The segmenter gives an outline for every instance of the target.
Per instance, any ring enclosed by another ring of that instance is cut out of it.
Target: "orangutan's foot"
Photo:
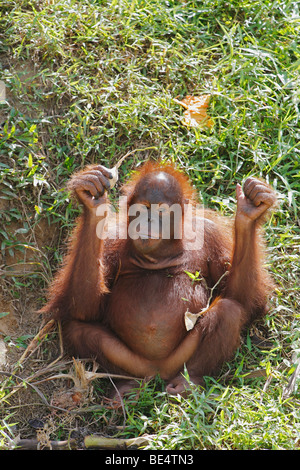
[[[181,373],[177,376],[168,382],[170,383],[166,386],[166,391],[171,395],[178,395],[178,394],[184,397],[189,395],[191,392],[190,388],[190,384],[199,385],[204,386],[204,381],[202,377],[189,377],[189,383]]]
[[[114,381],[112,390],[109,396],[109,400],[112,407],[116,409],[122,407],[123,398],[127,396],[135,391],[138,400],[138,398],[140,383],[138,380],[130,379],[121,379],[123,380]]]

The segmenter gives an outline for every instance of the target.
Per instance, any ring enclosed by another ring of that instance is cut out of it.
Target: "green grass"
[[[189,400],[170,400],[160,387],[147,386],[136,406],[126,405],[126,427],[121,436],[151,435],[151,447],[159,449],[293,449],[299,446],[300,433],[299,388],[286,398],[283,393],[299,359],[299,253],[300,241],[299,218],[300,172],[299,118],[300,84],[300,18],[297,3],[287,0],[238,1],[232,0],[177,1],[141,0],[127,1],[65,0],[51,1],[3,0],[0,9],[0,79],[5,82],[7,101],[0,105],[0,176],[1,204],[0,220],[1,280],[4,292],[20,313],[30,298],[38,308],[43,303],[43,291],[57,268],[65,248],[64,242],[77,214],[62,188],[72,172],[89,163],[100,162],[110,167],[127,151],[149,147],[156,149],[135,153],[124,162],[120,172],[122,181],[148,156],[175,160],[189,175],[199,193],[200,200],[210,207],[232,216],[235,209],[234,185],[250,175],[261,176],[271,183],[279,193],[280,206],[265,227],[268,244],[268,263],[277,285],[266,321],[260,327],[273,343],[271,351],[258,349],[248,336],[232,361],[225,365],[219,377],[207,380],[206,390],[200,393],[195,391]],[[209,113],[215,124],[211,130],[188,129],[181,124],[182,110],[173,99],[211,93]],[[4,402],[10,387],[0,390],[3,409],[0,430],[3,446],[9,446],[12,431],[8,426],[20,418],[10,402]],[[54,235],[41,245],[35,233],[42,222],[49,229],[55,226]],[[7,261],[8,257],[27,267],[25,275],[13,270]],[[106,411],[100,420],[118,422],[115,414],[108,418]],[[13,349],[20,341],[7,340]],[[252,377],[255,370],[263,371],[258,377]],[[21,336],[30,335],[33,331],[24,331]],[[39,412],[46,416],[48,409]]]

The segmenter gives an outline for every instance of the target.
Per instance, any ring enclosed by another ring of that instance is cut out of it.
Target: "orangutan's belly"
[[[142,277],[136,277],[135,282],[130,278],[119,278],[110,295],[110,299],[108,316],[110,320],[110,327],[119,338],[134,352],[150,360],[157,360],[167,358],[184,338],[186,334],[184,315],[187,310],[196,313],[205,305],[206,295],[203,289],[191,289],[191,282],[186,274],[179,276],[185,276],[184,282],[179,282],[179,278],[167,277],[159,273],[151,273],[151,281],[146,275]]]

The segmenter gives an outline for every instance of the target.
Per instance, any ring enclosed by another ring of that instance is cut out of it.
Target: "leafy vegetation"
[[[0,294],[1,320],[5,320],[11,304],[22,326],[18,339],[10,332],[3,337],[11,356],[15,358],[37,331],[37,321],[32,312],[43,304],[43,292],[59,263],[64,250],[66,238],[77,214],[63,189],[71,173],[88,163],[99,162],[110,167],[123,155],[132,150],[148,148],[134,153],[121,165],[121,182],[147,157],[173,160],[188,173],[198,191],[201,203],[231,216],[235,209],[235,184],[250,175],[263,177],[273,185],[279,194],[279,207],[266,226],[268,262],[276,283],[268,317],[257,328],[272,344],[271,348],[258,348],[248,333],[235,357],[216,378],[206,378],[206,390],[195,389],[189,399],[169,399],[159,381],[142,386],[137,403],[126,402],[126,424],[120,435],[130,437],[145,434],[151,437],[149,447],[159,449],[294,449],[299,447],[300,431],[299,391],[297,380],[287,394],[287,386],[299,363],[299,245],[300,148],[299,143],[300,60],[299,45],[300,26],[299,5],[292,0],[209,0],[198,1],[158,0],[109,1],[101,0],[2,0],[0,10],[0,79],[5,83],[6,99],[0,103],[0,179],[1,289]],[[13,375],[0,389],[1,411],[0,446],[11,447],[15,423],[29,435],[28,425],[21,420],[24,409],[11,400],[11,390],[19,383]],[[189,95],[211,94],[208,113],[214,122],[212,129],[186,128],[182,123],[183,110],[175,101]],[[111,424],[123,423],[123,417],[105,409],[89,415],[88,422],[107,430]],[[50,341],[43,343],[37,361],[41,365],[52,359],[51,345],[55,339],[50,335]],[[53,429],[54,439],[63,438],[74,425],[74,414],[63,430],[59,419]],[[33,414],[49,419],[48,411],[29,400]],[[80,415],[75,424],[80,427],[85,419]],[[94,393],[100,401],[101,393],[95,385]],[[23,386],[16,393],[26,393]]]

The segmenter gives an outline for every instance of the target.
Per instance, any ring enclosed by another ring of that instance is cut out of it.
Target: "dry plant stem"
[[[123,375],[104,373],[92,373],[92,374],[91,378],[87,377],[88,382],[89,381],[101,378],[107,378],[111,379],[113,378],[120,379],[137,380],[142,380],[142,378],[132,377]],[[74,381],[75,382],[76,377],[71,374],[67,373],[65,374],[59,374],[49,377],[46,378],[36,382],[34,382],[34,385],[40,384],[51,380],[60,379],[70,379]],[[1,370],[0,373],[1,375]]]
[[[20,388],[24,386],[24,384],[25,384],[33,389],[38,395],[41,399],[42,401],[47,407],[55,409],[60,411],[67,412],[68,412],[68,410],[49,404],[43,393],[37,388],[34,384],[30,383],[30,381],[23,378],[14,374],[2,371],[0,371],[0,375],[4,375],[11,378],[12,377],[17,379],[21,381],[23,385],[19,385],[15,387],[14,388],[10,393],[5,396],[5,400],[7,401],[7,399],[11,396]]]
[[[6,400],[11,396],[25,384],[31,386],[38,394],[42,399],[43,402],[48,406],[50,406],[45,398],[41,392],[32,385],[30,383],[36,375],[31,376],[26,379],[18,376],[16,373],[20,368],[26,359],[37,350],[46,336],[54,327],[56,323],[54,320],[50,320],[41,329],[30,343],[23,354],[20,359],[16,364],[14,369],[11,373],[2,371],[0,371],[0,375],[3,375],[9,378],[16,378],[22,382],[22,385],[18,385],[14,387],[12,391],[6,396]],[[54,361],[55,362],[59,360],[61,356]],[[1,386],[6,387],[5,383]],[[62,343],[60,340],[60,344],[62,348]]]
[[[90,435],[85,437],[84,443],[86,448],[117,449],[123,448],[124,449],[132,447],[141,447],[146,445],[149,443],[149,439],[142,437],[128,439],[108,438],[100,436]],[[15,445],[20,449],[35,450],[39,449],[40,445],[39,441],[36,439],[15,439]],[[52,450],[67,450],[72,448],[76,448],[76,439],[69,439],[71,440],[59,441],[50,441],[50,445]]]
[[[32,450],[37,450],[40,448],[40,444],[38,440],[36,439],[16,439],[15,442],[16,447],[21,450],[21,449]],[[61,441],[50,441],[51,449],[54,450],[67,450],[76,447],[76,443],[75,439],[69,439],[71,440]],[[47,447],[42,447],[45,448],[49,448]]]
[[[25,360],[27,358],[37,350],[41,343],[45,338],[48,333],[54,328],[56,323],[55,320],[50,320],[43,326],[30,343],[23,354],[22,355],[18,362],[20,366]]]
[[[85,437],[84,442],[86,448],[95,448],[109,449],[128,448],[133,446],[140,447],[147,445],[150,440],[145,437],[141,437],[129,439],[108,438],[94,435],[90,435]]]
[[[261,394],[260,403],[261,404],[263,403],[264,395],[266,394],[267,390],[269,387],[273,379],[274,378],[272,374],[270,374],[267,378],[266,382],[265,383]]]
[[[123,429],[125,429],[126,421],[126,413],[123,399],[117,387],[113,381],[111,377],[110,376],[110,380],[119,398],[122,410],[124,420],[123,421]]]
[[[135,152],[148,150],[153,149],[157,150],[157,147],[151,146],[153,147],[148,147],[140,149],[136,149],[128,152],[122,157],[120,158],[114,167],[110,170],[113,178],[110,181],[110,188],[113,188],[115,185],[118,179],[118,170],[124,160],[129,156],[135,153]]]
[[[287,386],[286,387],[283,392],[283,398],[286,399],[290,397],[294,391],[296,384],[297,379],[300,374],[300,360],[299,358],[297,366],[290,379]]]
[[[59,379],[63,378],[67,379],[71,379],[75,382],[76,377],[72,376],[72,374],[59,374],[55,376],[50,377],[34,383],[29,382],[33,379],[33,376],[26,379],[11,373],[3,371],[0,371],[0,375],[3,375],[10,378],[14,378],[22,382],[20,385],[14,386],[13,390],[5,396],[5,400],[7,400],[20,389],[24,387],[24,385],[28,386],[34,390],[40,398],[43,404],[49,408],[58,410],[63,412],[70,413],[71,410],[66,409],[52,405],[49,403],[43,393],[38,389],[36,385],[48,381],[55,379]],[[104,374],[96,374],[91,380],[98,378],[113,378],[130,379],[130,377],[114,375],[110,374],[102,373]],[[125,409],[122,405],[123,413],[125,413]]]
[[[135,152],[142,151],[150,150],[152,149],[157,150],[157,147],[153,146],[149,147],[148,147],[137,149],[135,149],[126,153],[123,157],[122,156],[116,164],[114,168],[119,168],[122,162],[129,156],[135,153]]]

